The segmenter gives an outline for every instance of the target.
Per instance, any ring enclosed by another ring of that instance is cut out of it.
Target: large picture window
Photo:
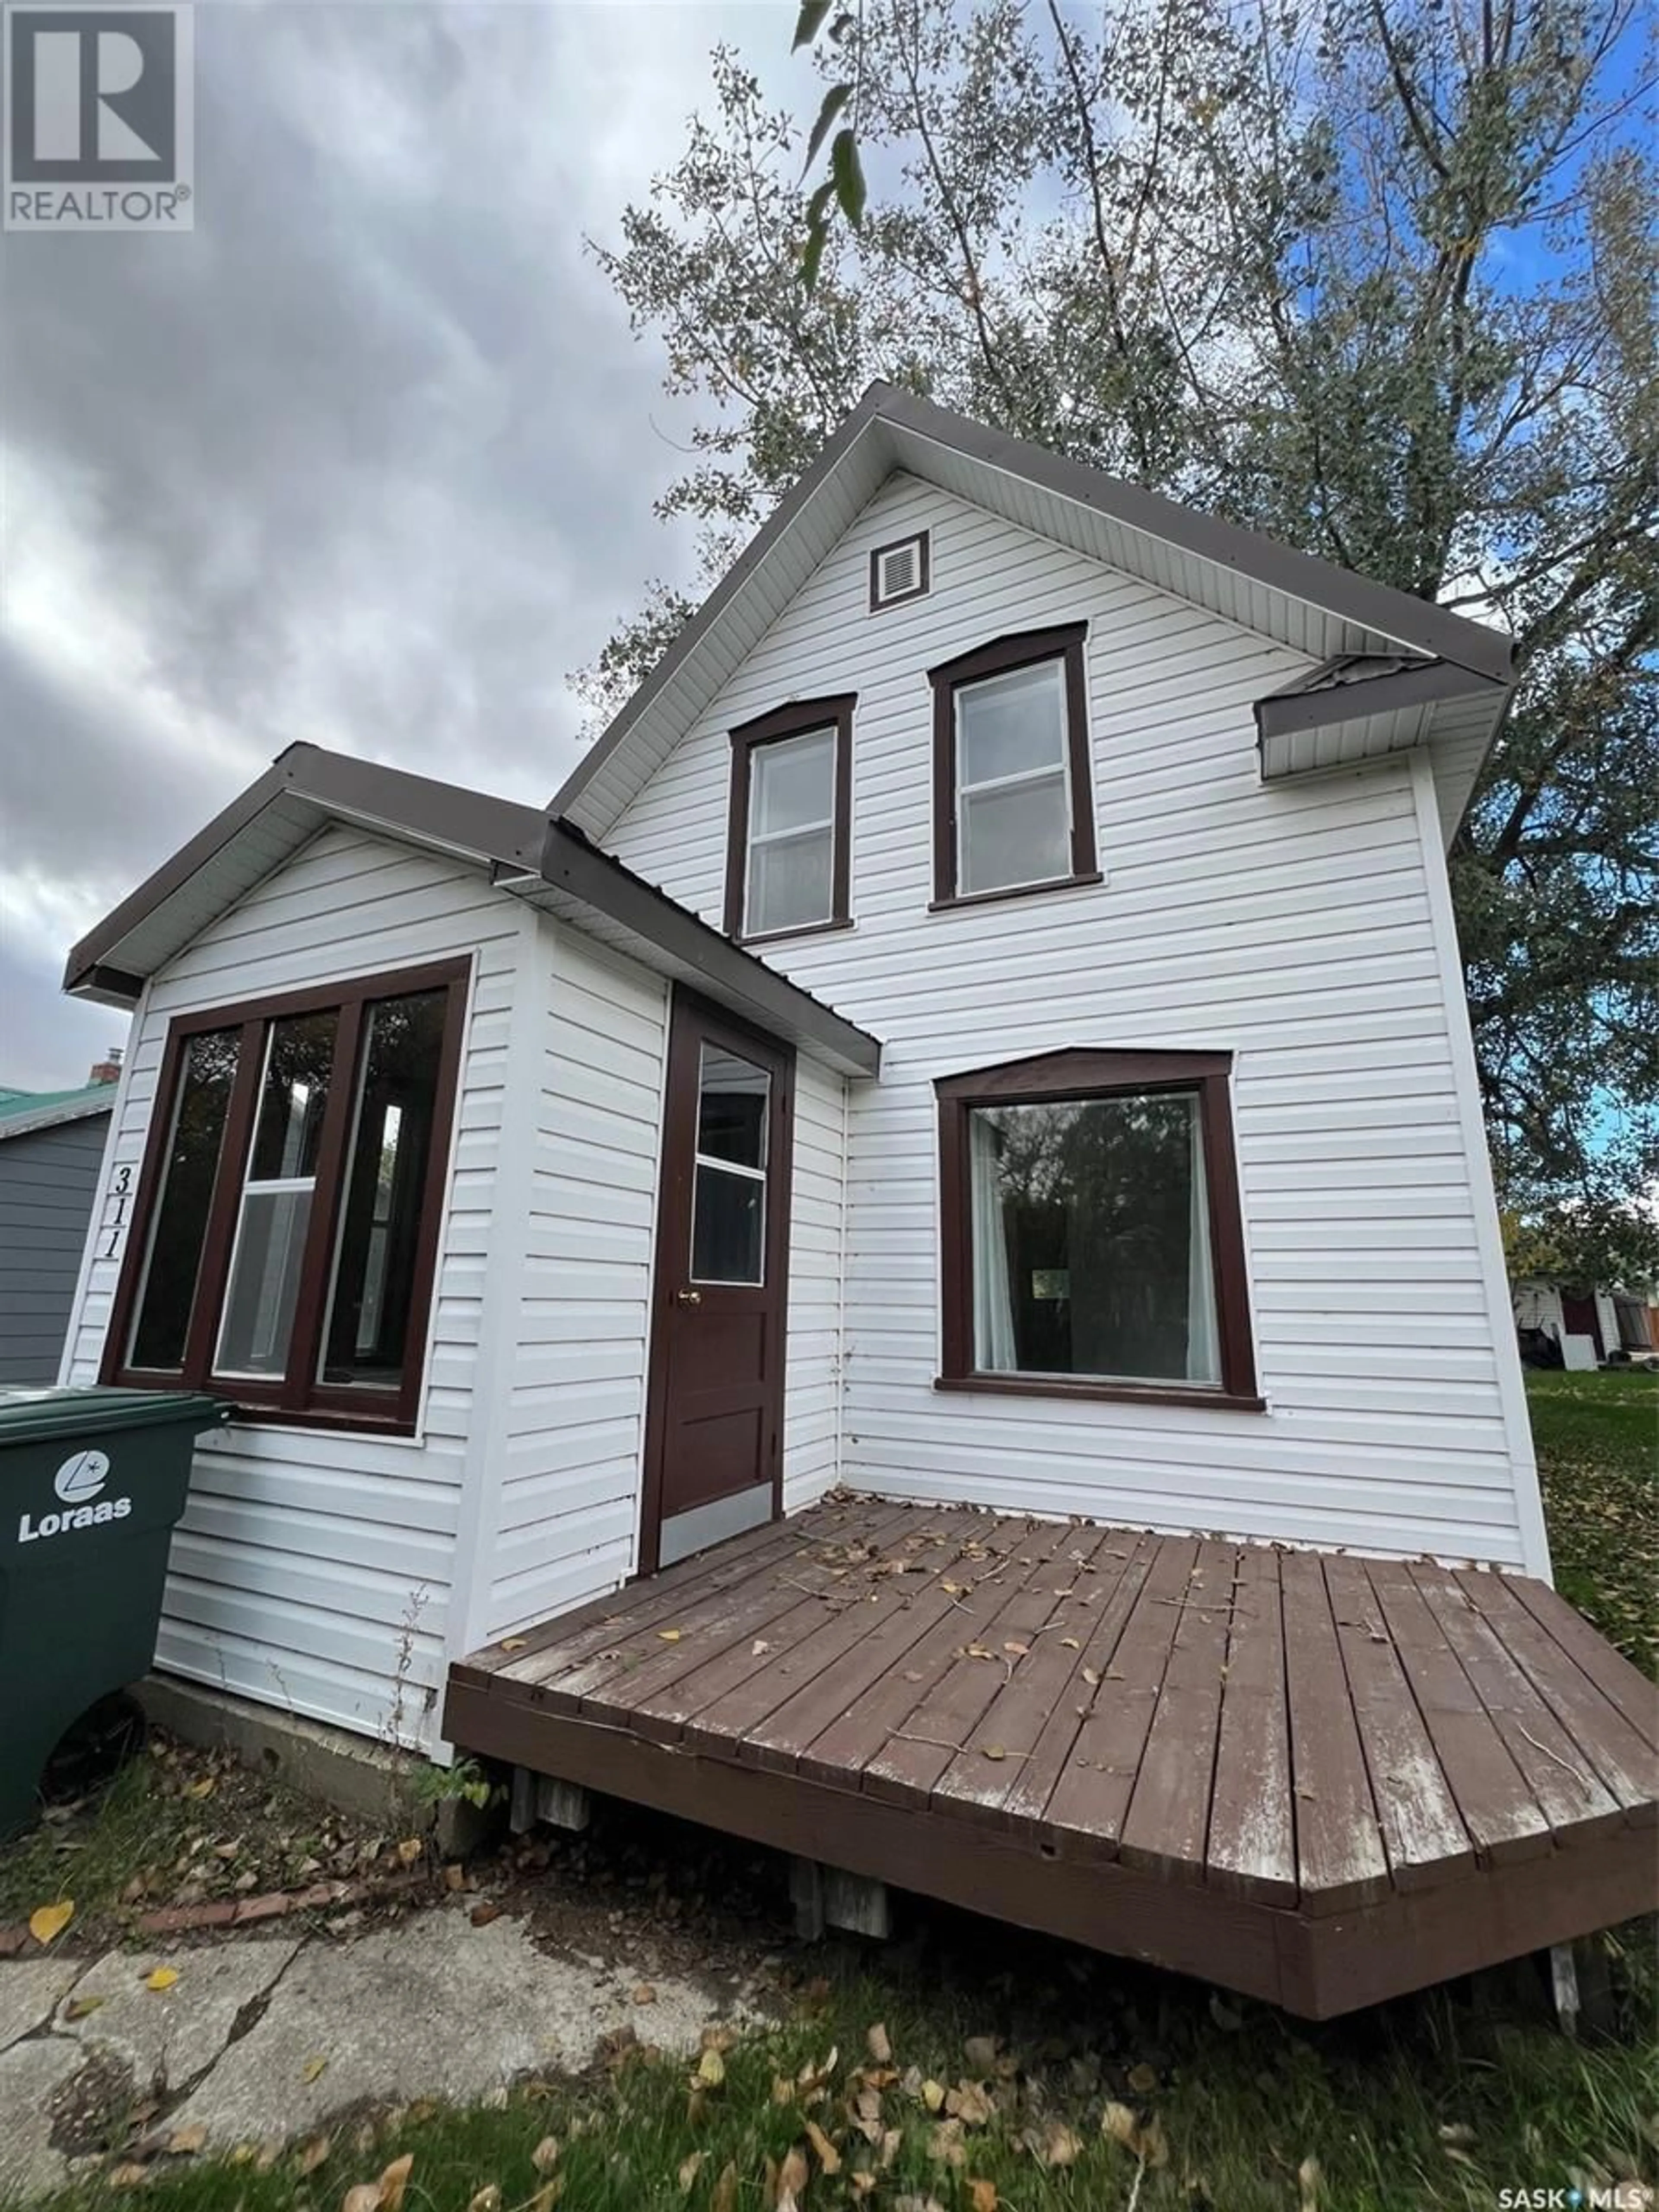
[[[105,1381],[210,1389],[280,1418],[412,1426],[418,1395],[465,1008],[466,968],[453,962],[178,1021],[169,1036],[149,1147],[105,1353]]]
[[[935,905],[1098,880],[1088,752],[1084,653],[1085,625],[1079,623],[999,639],[928,672],[934,695]]]
[[[1224,1055],[1069,1051],[939,1082],[944,1315],[942,1383],[947,1387],[1179,1398],[1212,1404],[1257,1406]]]
[[[854,694],[793,702],[733,730],[726,910],[726,933],[743,942],[847,926],[850,919],[851,734]]]

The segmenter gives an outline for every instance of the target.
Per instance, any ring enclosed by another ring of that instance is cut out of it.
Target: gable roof
[[[709,705],[887,477],[901,471],[1325,663],[1357,655],[1447,671],[1448,702],[1471,701],[1479,746],[1472,766],[1462,753],[1449,772],[1462,792],[1443,793],[1443,811],[1460,815],[1511,684],[1511,645],[1502,634],[1401,592],[877,382],[823,448],[553,798],[549,813],[604,837],[678,740]],[[1406,738],[1398,730],[1384,750],[1437,735],[1433,704]],[[1350,735],[1321,766],[1365,757],[1364,741]],[[1348,724],[1360,718],[1351,702],[1338,702]]]
[[[878,1041],[589,843],[576,830],[549,822],[541,810],[303,744],[295,744],[76,944],[67,960],[64,988],[73,995],[130,1009],[149,977],[329,823],[343,821],[484,868],[503,893],[525,899],[660,973],[694,984],[708,997],[848,1074],[874,1075],[880,1063]]]
[[[112,1110],[118,1086],[113,1082],[105,1082],[66,1091],[38,1093],[0,1089],[0,1141],[50,1128]]]

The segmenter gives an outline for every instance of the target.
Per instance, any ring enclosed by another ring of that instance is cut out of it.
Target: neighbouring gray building
[[[68,1092],[37,1093],[0,1088],[0,1387],[51,1385],[56,1382],[115,1097],[118,1066],[112,1060],[96,1067],[88,1085]]]

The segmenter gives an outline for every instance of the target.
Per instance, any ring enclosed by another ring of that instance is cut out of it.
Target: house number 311
[[[106,1203],[104,1229],[106,1240],[100,1256],[113,1260],[118,1254],[131,1197],[134,1170],[131,1165],[122,1165],[114,1170]],[[112,1218],[109,1211],[112,1201],[113,1207]]]

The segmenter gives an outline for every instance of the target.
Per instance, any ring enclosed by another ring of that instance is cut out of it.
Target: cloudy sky
[[[651,518],[650,501],[677,471],[686,417],[662,398],[655,348],[635,342],[581,240],[612,234],[621,210],[677,152],[716,38],[737,42],[782,98],[810,99],[805,64],[787,60],[793,5],[416,3],[198,0],[197,226],[189,236],[5,235],[0,264],[0,1085],[67,1086],[125,1030],[122,1018],[59,995],[67,946],[292,740],[307,739],[543,803],[575,757],[581,712],[564,675],[590,660],[649,574],[686,575],[691,548]]]

